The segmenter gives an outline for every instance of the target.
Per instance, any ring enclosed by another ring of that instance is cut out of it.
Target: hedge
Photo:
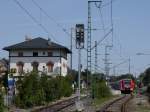
[[[18,80],[16,85],[17,85],[18,94],[16,94],[15,98],[15,102],[16,106],[23,108],[27,108],[35,106],[43,105],[45,104],[61,98],[62,97],[70,96],[72,93],[72,88],[70,82],[66,79],[68,78],[64,77],[58,76],[54,78],[50,77],[49,77],[45,74],[41,74],[41,76],[36,72],[32,72],[24,75],[26,76],[22,79],[20,79]]]
[[[107,97],[111,96],[111,93],[109,87],[107,86],[105,81],[101,80],[98,81],[97,80],[93,86],[93,94],[94,96],[93,97],[98,99]]]
[[[0,92],[0,112],[3,112],[4,110],[4,101],[3,96]]]

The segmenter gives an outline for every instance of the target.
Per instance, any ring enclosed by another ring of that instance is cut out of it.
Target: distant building
[[[9,66],[8,60],[3,58],[3,59],[0,60],[0,77],[4,76],[8,70],[8,64]]]
[[[39,38],[31,39],[26,39],[26,41],[13,45],[3,48],[4,50],[9,51],[9,55],[10,69],[11,73],[13,73],[13,76],[17,76],[16,77],[28,72],[33,71],[31,70],[36,70],[40,72],[44,72],[48,75],[60,75],[65,76],[67,73],[67,67],[68,69],[67,61],[67,54],[72,52],[69,49],[63,46],[53,42],[49,39],[47,40],[43,38],[37,37]]]

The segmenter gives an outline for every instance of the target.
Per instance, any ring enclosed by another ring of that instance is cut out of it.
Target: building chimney
[[[51,45],[51,40],[52,39],[48,38],[48,45]]]
[[[32,39],[30,36],[26,35],[25,36],[25,41],[31,41]]]

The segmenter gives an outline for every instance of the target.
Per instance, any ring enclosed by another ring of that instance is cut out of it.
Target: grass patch
[[[150,112],[150,106],[140,105],[138,105],[137,109],[136,107],[136,112]]]
[[[94,99],[93,102],[93,106],[96,106],[94,107],[99,108],[103,106],[108,102],[117,97],[119,96],[108,96],[110,97],[106,97],[98,99]]]
[[[9,112],[9,109],[6,107],[4,107],[4,112]]]

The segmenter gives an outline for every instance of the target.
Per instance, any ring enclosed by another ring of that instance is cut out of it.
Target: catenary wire
[[[31,13],[25,8],[23,6],[18,0],[12,0],[27,14],[39,27],[41,27],[42,28],[44,32],[48,34],[48,36],[52,36],[50,37],[55,40],[57,42],[53,35],[49,33],[49,31],[45,28],[47,27],[45,27],[35,19],[36,18],[31,15],[33,14],[29,14]]]
[[[111,0],[111,21],[112,33],[112,47],[113,45],[114,33],[114,27],[113,22],[114,24],[113,19],[113,4],[112,6],[113,0]]]
[[[112,28],[108,31],[109,32],[105,34],[102,39],[97,42],[97,45],[100,45],[103,40],[112,32]],[[90,49],[93,50],[96,46],[95,45]]]
[[[107,6],[111,5],[111,2],[115,2],[117,0],[111,0],[111,1],[106,3],[102,5],[102,8]]]
[[[33,3],[46,15],[49,19],[50,20],[54,22],[58,27],[62,29],[62,31],[68,35],[70,38],[70,33],[60,24],[53,18],[39,5],[35,0],[32,0]]]

